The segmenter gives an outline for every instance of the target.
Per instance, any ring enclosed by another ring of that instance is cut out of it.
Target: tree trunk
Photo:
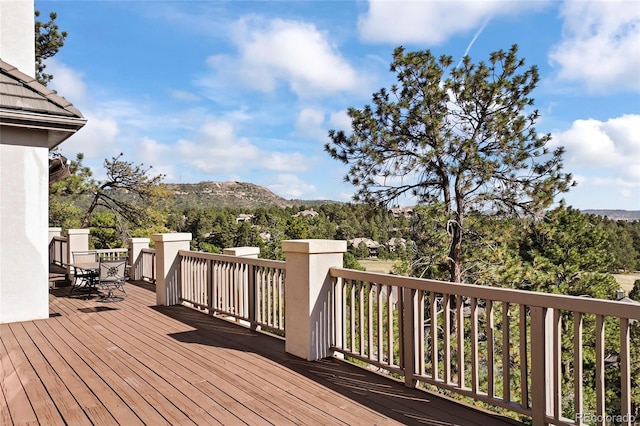
[[[84,229],[89,228],[89,223],[92,213],[97,206],[100,197],[99,196],[100,192],[97,192],[94,196],[94,198],[85,215],[82,221],[81,228]]]
[[[456,213],[456,219],[449,222],[450,245],[449,254],[449,263],[450,281],[453,283],[462,283],[462,236],[461,215]],[[458,323],[459,315],[463,315],[464,306],[459,306],[455,303],[452,303],[451,332],[455,335],[458,331]],[[464,333],[464,329],[458,332]],[[458,350],[463,350],[463,348],[458,348]]]
[[[450,281],[456,283],[462,283],[462,229],[459,217],[457,220],[449,222],[450,231],[450,239],[451,243],[448,256],[449,258],[449,263]]]

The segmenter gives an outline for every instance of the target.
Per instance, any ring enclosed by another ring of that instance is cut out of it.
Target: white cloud
[[[266,169],[280,171],[287,171],[291,172],[296,171],[304,171],[308,170],[307,160],[303,154],[296,153],[269,152],[262,155],[261,165]]]
[[[148,137],[143,137],[137,146],[137,158],[144,158],[144,164],[149,165],[153,167],[151,175],[164,174],[166,183],[176,181],[176,163],[172,153],[173,148],[170,146],[162,144]]]
[[[90,112],[83,114],[87,120],[87,124],[77,133],[64,142],[61,146],[62,151],[70,155],[82,152],[87,160],[100,160],[117,154],[117,137],[119,133],[119,127],[118,123],[113,117],[107,116],[97,116]]]
[[[634,182],[624,179],[612,177],[594,177],[587,181],[588,182],[596,186],[607,186],[614,187],[622,193],[626,194],[630,194],[630,189],[640,187],[640,183]],[[638,176],[636,172],[636,177]]]
[[[234,126],[230,123],[213,119],[209,119],[201,128],[199,133],[193,140],[181,139],[176,143],[177,154],[184,163],[205,173],[225,173],[236,172],[259,160],[259,149],[250,143],[248,139],[236,136]]]
[[[47,61],[47,67],[46,72],[55,76],[51,81],[50,86],[59,93],[67,100],[77,107],[85,103],[86,101],[86,85],[83,79],[83,74],[78,72],[55,60],[55,58],[52,58]]]
[[[341,130],[345,131],[348,135],[351,131],[352,121],[348,114],[347,110],[343,110],[332,113],[329,118],[329,124],[332,129],[337,130]]]
[[[622,168],[640,164],[640,115],[629,114],[603,122],[595,119],[579,120],[574,121],[572,127],[566,131],[553,133],[552,146],[562,146],[566,148],[565,160],[567,165],[579,167],[591,167]]]
[[[325,137],[327,132],[324,125],[325,114],[322,110],[314,108],[303,108],[299,113],[295,125],[295,132],[297,135],[319,139]]]
[[[174,90],[171,92],[171,96],[176,99],[187,102],[196,102],[201,101],[201,97],[196,94],[195,93],[181,90]]]
[[[339,200],[346,201],[352,201],[353,199],[354,193],[342,192],[339,196]]]
[[[401,43],[430,43],[437,44],[445,41],[453,35],[465,33],[480,27],[489,19],[496,16],[514,14],[525,10],[538,9],[544,5],[544,1],[529,2],[507,1],[411,1],[369,0],[367,12],[359,18],[358,24],[360,35],[364,40],[376,42]]]
[[[565,170],[578,173],[574,178],[578,183],[578,187],[574,191],[588,192],[591,187],[609,187],[609,194],[617,194],[621,197],[630,198],[635,194],[638,202],[638,190],[640,186],[640,139],[639,135],[640,127],[640,115],[624,115],[604,122],[593,119],[581,120],[576,120],[569,130],[554,133],[550,147],[564,146],[566,150],[565,157]]]
[[[631,89],[640,92],[640,78],[638,74],[640,67],[640,8],[636,1],[565,1],[561,12],[564,19],[563,40],[549,54],[550,62],[558,67],[558,77],[563,80],[571,80],[584,83],[590,91],[595,92],[616,89]]]
[[[297,176],[292,174],[281,174],[277,176],[277,183],[268,186],[268,188],[277,194],[285,198],[291,199],[292,198],[302,198],[307,199],[312,198],[316,190],[315,186],[306,183]]]
[[[272,151],[262,149],[253,144],[248,138],[237,135],[234,125],[230,122],[217,119],[209,118],[195,136],[188,139],[180,139],[176,144],[172,161],[178,159],[187,167],[207,174],[228,176],[231,172],[245,174],[250,171],[259,170],[296,171],[304,171],[308,169],[308,162],[303,154]]]
[[[299,96],[322,95],[343,91],[351,91],[357,89],[365,79],[356,72],[328,39],[328,34],[308,23],[279,19],[267,20],[254,16],[241,18],[233,27],[232,38],[238,50],[238,56],[216,55],[208,58],[207,64],[217,72],[213,80],[201,81],[206,85],[217,87],[224,81],[239,79],[246,86],[252,89],[268,93],[274,91],[279,84],[285,84]]]
[[[580,188],[584,183],[588,182],[589,178],[586,176],[582,174],[572,174],[573,179],[576,183],[578,188]]]

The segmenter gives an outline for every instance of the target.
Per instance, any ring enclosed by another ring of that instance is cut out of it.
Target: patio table
[[[97,292],[97,283],[99,275],[99,262],[81,262],[72,264],[76,271],[79,271],[86,279],[82,285],[76,288],[82,292],[86,292],[88,296],[93,293]]]

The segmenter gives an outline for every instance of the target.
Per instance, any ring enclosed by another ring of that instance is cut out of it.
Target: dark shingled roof
[[[0,108],[12,109],[38,113],[81,118],[83,117],[79,110],[75,108],[72,104],[38,82],[33,78],[23,73],[13,66],[0,60]]]
[[[13,66],[0,59],[0,125],[29,128],[36,128],[48,130],[49,148],[53,148],[73,134],[86,124],[86,120],[78,109],[65,99],[38,82],[32,77],[23,73]]]

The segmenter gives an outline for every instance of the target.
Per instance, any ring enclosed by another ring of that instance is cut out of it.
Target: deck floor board
[[[50,291],[50,319],[0,325],[0,425],[52,424],[158,424],[338,425],[353,424],[512,425],[517,423],[421,390],[407,388],[401,383],[336,359],[307,362],[285,353],[283,340],[262,334],[184,306],[158,307],[151,283],[126,283],[127,296],[120,302],[101,303],[96,296],[70,295],[68,283],[58,278]]]
[[[86,320],[78,317],[70,318],[80,336],[91,336],[92,344],[86,347],[84,341],[73,336],[66,337],[76,349],[81,357],[89,362],[88,367],[100,372],[103,378],[109,386],[121,395],[123,399],[133,406],[136,413],[144,418],[147,424],[152,418],[162,423],[182,424],[190,421],[188,415],[177,406],[171,398],[176,394],[175,390],[158,379],[157,375],[146,366],[134,363],[132,359],[118,347],[101,336],[94,328],[90,327],[91,315]],[[158,414],[162,419],[158,418]]]

